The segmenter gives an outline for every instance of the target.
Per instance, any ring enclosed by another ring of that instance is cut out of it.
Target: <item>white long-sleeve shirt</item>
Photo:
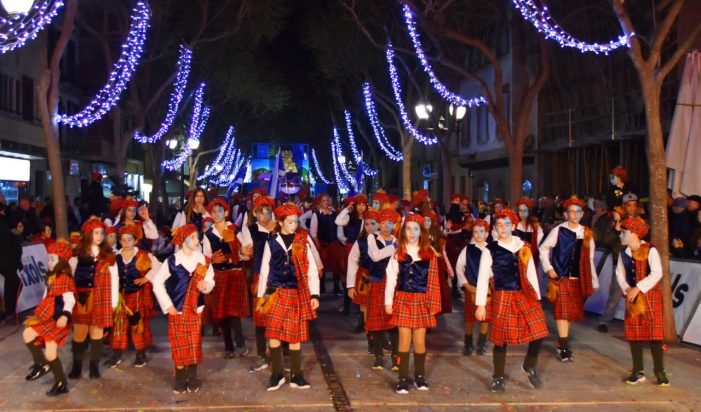
[[[151,240],[158,239],[159,235],[157,228],[155,224],[151,219],[147,221],[142,221],[143,225],[142,226],[145,238]],[[117,216],[113,225],[116,226],[120,223],[120,219],[121,213],[117,215]]]
[[[163,313],[167,313],[168,309],[174,305],[169,296],[165,288],[165,283],[171,275],[167,262],[166,261],[152,277],[151,281],[153,285],[153,291],[158,301]],[[190,255],[186,255],[182,249],[174,254],[176,265],[181,265],[192,274],[194,272],[198,264],[205,264],[206,260],[204,255],[198,251],[193,251]],[[214,278],[214,274],[212,266],[208,265],[207,271],[203,280],[207,286],[200,292],[206,294],[211,292],[215,284]],[[203,313],[204,304],[196,309],[197,313]]]
[[[479,268],[477,285],[476,300],[476,306],[482,306],[486,305],[489,284],[489,280],[493,277],[492,264],[493,262],[490,250],[485,247],[482,252]],[[541,299],[537,273],[532,257],[528,262],[527,271],[527,278],[537,295],[538,299]],[[523,241],[517,237],[512,236],[510,243],[505,243],[500,240],[498,242],[499,246],[517,254],[524,245]]]
[[[310,209],[306,211],[300,216],[300,224],[304,230],[309,230],[309,228],[307,224],[307,222],[311,217],[313,215],[313,211],[314,210]]]
[[[568,228],[568,222],[565,222],[555,227],[554,227],[539,247],[539,253],[544,272],[548,272],[553,267],[550,260],[551,259],[550,254],[552,249],[556,246],[558,238],[559,230],[562,227],[575,232],[577,239],[584,239],[585,226],[579,225],[574,229]],[[595,246],[593,236],[589,245],[589,258],[592,283],[592,287],[596,290],[599,286],[598,277],[596,271],[596,267],[594,262]]]
[[[642,293],[646,293],[656,285],[662,278],[663,274],[661,262],[659,254],[656,248],[650,247],[648,255],[648,265],[650,272],[650,274],[640,281],[636,285]],[[621,290],[625,291],[633,285],[627,284],[625,268],[621,259],[619,257],[616,269],[616,277]],[[630,257],[633,254],[628,246],[623,253],[624,253]],[[641,245],[647,242],[641,241]]]
[[[110,283],[111,305],[114,310],[118,305],[119,293],[119,280],[118,269],[115,263],[109,267],[110,277]],[[68,262],[74,276],[77,265],[78,261],[77,257],[71,257]]]
[[[393,246],[396,242],[396,238],[392,235],[390,240],[385,240],[378,234],[368,234],[368,253],[370,257],[374,262],[378,262],[382,260],[390,257],[393,255],[397,248]],[[385,244],[385,248],[379,249],[376,242],[378,240]]]
[[[356,280],[356,273],[359,267],[360,251],[358,240],[353,245],[350,252],[348,256],[347,265],[347,271],[346,282],[347,288],[354,288]]]
[[[314,247],[311,237],[307,236],[307,257],[309,264],[307,275],[308,281],[308,285],[311,295],[319,295],[319,289],[320,283],[317,264],[312,251]],[[258,286],[257,297],[263,297],[268,286],[267,285],[270,268],[271,253],[269,243],[266,242],[263,254]],[[281,247],[289,253],[292,243],[287,248],[280,235],[273,240],[279,243]]]
[[[464,247],[460,253],[457,260],[456,264],[455,271],[458,281],[458,285],[461,287],[468,283],[465,273],[466,269],[467,261],[467,247]],[[479,248],[483,253],[486,247],[486,243],[481,246],[473,242],[470,244],[473,244]]]

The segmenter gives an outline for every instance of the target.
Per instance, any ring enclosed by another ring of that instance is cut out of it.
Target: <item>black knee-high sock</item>
[[[629,346],[630,346],[633,364],[633,368],[632,373],[636,373],[644,371],[643,356],[643,343],[640,341],[629,341]]]
[[[275,347],[277,348],[270,347],[272,367],[272,373],[282,374],[284,372],[283,367],[282,350],[282,346]]]
[[[384,331],[375,331],[371,332],[370,331],[372,347],[374,356],[379,357],[383,357],[383,347]]]
[[[542,343],[542,338],[534,341],[529,342],[526,356],[524,362],[524,367],[531,368],[536,368],[539,353]]]
[[[507,349],[506,345],[500,346],[495,345],[493,349],[493,362],[494,370],[493,377],[498,378],[503,378],[505,375],[505,371],[506,355]]]
[[[486,344],[487,334],[479,333],[477,341],[477,345],[479,349],[479,347],[484,347]]]
[[[103,342],[103,338],[95,340],[96,339],[90,339],[90,362],[99,362],[102,356]]]
[[[409,377],[409,352],[400,352],[398,353],[399,359],[399,378],[402,379],[408,379]]]
[[[289,344],[290,343],[282,341],[281,344],[283,356],[289,356]]]
[[[175,370],[175,377],[176,387],[185,384],[187,379],[187,372],[186,368],[188,367],[184,367],[179,369],[177,367]]]
[[[661,341],[650,341],[650,348],[653,360],[654,370],[655,374],[659,373],[664,372],[664,363],[662,343]]]
[[[256,343],[257,353],[259,357],[264,357],[266,353],[266,349],[265,328],[263,327],[257,326],[255,329]]]
[[[72,347],[73,361],[78,362],[82,362],[84,358],[84,353],[87,348],[88,344],[87,337],[85,341],[80,342],[73,340],[72,343]]]
[[[414,376],[425,375],[425,367],[426,353],[418,353],[414,352]]]
[[[233,317],[232,320],[235,342],[238,347],[244,347],[245,345],[245,340],[242,329],[242,325],[241,318],[239,317]]]
[[[191,365],[187,365],[185,369],[186,369],[186,375],[189,380],[198,378],[197,377],[197,364],[193,364]]]
[[[389,335],[391,344],[391,350],[393,355],[394,355],[398,354],[399,336],[398,328],[394,328],[389,331]]]
[[[57,356],[57,358],[53,360],[48,362],[51,371],[54,377],[54,383],[58,383],[61,382],[66,383],[66,377],[60,360]]]
[[[464,345],[467,347],[472,347],[473,345],[473,335],[471,334],[465,334],[464,337]]]
[[[231,328],[232,318],[225,318],[221,320],[219,325],[221,330],[225,346],[225,352],[233,352],[235,348],[234,347]]]
[[[297,376],[302,373],[301,362],[301,350],[290,350],[290,370],[291,376]]]
[[[558,337],[558,346],[560,350],[568,350],[570,349],[569,338],[570,337]]]
[[[26,343],[26,345],[30,352],[33,358],[34,364],[39,365],[44,365],[48,363],[40,347],[36,346],[36,338],[30,342]]]

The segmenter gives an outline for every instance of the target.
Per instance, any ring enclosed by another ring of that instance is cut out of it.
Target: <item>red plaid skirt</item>
[[[266,323],[266,315],[254,310],[253,313],[253,322],[254,326],[259,327],[265,327]],[[252,277],[251,286],[251,293],[254,298],[254,302],[259,298],[257,298],[259,278],[259,273],[254,273]]]
[[[356,279],[354,288],[355,292],[355,296],[353,300],[354,303],[359,305],[364,306],[368,305],[369,299],[370,276],[368,269],[361,267],[359,267],[356,273]],[[360,286],[361,282],[365,283],[365,287],[368,293],[361,295],[357,292],[360,290]]]
[[[345,273],[342,273],[342,268],[345,266],[342,261],[345,255],[345,250],[343,245],[340,242],[337,241],[330,243],[319,242],[319,246],[318,250],[320,258],[324,267],[324,272],[332,272],[335,278],[345,277]]]
[[[554,319],[559,320],[576,321],[584,319],[584,300],[582,295],[580,279],[561,278],[558,283],[559,287],[558,294],[554,304]]]
[[[384,298],[385,288],[385,279],[380,282],[371,282],[368,297],[368,301],[366,311],[366,315],[365,328],[367,332],[380,331],[393,329],[392,316],[387,314],[385,310]]]
[[[157,316],[158,312],[154,306],[155,298],[154,298],[152,285],[150,282],[143,285],[144,295],[144,304],[145,306],[143,310],[143,316],[150,318]]]
[[[215,285],[213,289],[209,294],[205,295],[205,308],[207,321],[218,320],[230,317],[241,317],[250,316],[250,309],[249,298],[243,269],[238,268],[229,270],[214,270],[214,277]]]
[[[94,326],[102,328],[107,328],[112,327],[114,318],[111,300],[111,283],[109,272],[106,274],[95,274],[94,280],[95,286],[94,288],[83,289],[79,288],[78,293],[87,293],[92,294],[93,304],[92,309],[87,313],[83,313],[77,309],[80,303],[76,302],[73,312],[74,323],[78,324]]]
[[[75,285],[72,276],[58,275],[54,279],[47,292],[47,296],[39,303],[35,310],[35,315],[40,321],[38,324],[31,326],[45,342],[54,341],[61,347],[63,347],[72,327],[72,322],[68,322],[65,328],[56,328],[56,320],[53,319],[55,307],[55,297],[60,296],[65,292],[75,292]]]
[[[489,337],[491,342],[499,346],[507,344],[524,344],[548,336],[548,331],[544,313],[539,301],[527,298],[523,291],[495,291],[493,295]]]
[[[265,337],[269,339],[275,339],[290,343],[300,343],[309,340],[309,331],[308,320],[303,318],[303,310],[301,306],[303,304],[311,305],[310,302],[300,302],[297,289],[293,289],[277,288],[277,297],[274,304],[266,316]]]
[[[393,326],[412,329],[429,328],[437,327],[437,321],[435,316],[430,313],[429,305],[427,301],[427,293],[412,293],[397,291],[394,298],[393,305],[393,313],[391,317],[391,322]]]
[[[477,322],[475,314],[477,307],[473,302],[476,294],[465,292],[464,317],[464,321],[472,323]],[[484,322],[489,322],[491,317],[492,305],[491,301],[485,305],[486,313],[486,318]]]
[[[439,271],[438,276],[440,288],[441,302],[441,310],[437,315],[443,314],[452,313],[452,298],[451,287],[449,283],[449,279],[447,267],[445,260],[443,256],[437,257]]]
[[[184,313],[176,315],[168,315],[168,335],[171,347],[172,354],[172,358],[176,367],[181,367],[198,364],[202,361],[202,340],[201,331],[202,323],[201,316],[190,313]]]
[[[624,332],[626,340],[631,341],[659,341],[663,340],[663,300],[661,288],[659,283],[644,294],[640,292],[637,299],[644,298],[646,305],[646,312],[642,315],[635,317],[631,317],[626,310],[624,320]]]
[[[122,297],[127,308],[134,313],[139,313],[141,317],[138,324],[133,326],[129,322],[127,312],[122,312],[115,316],[114,328],[111,336],[110,345],[111,349],[126,350],[128,345],[129,335],[130,335],[136,350],[143,350],[148,346],[144,334],[146,327],[150,322],[145,316],[147,290],[143,288],[135,293],[122,293]]]

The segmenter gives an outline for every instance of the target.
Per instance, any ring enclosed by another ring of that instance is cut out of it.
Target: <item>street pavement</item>
[[[673,346],[664,353],[671,386],[666,388],[655,387],[651,356],[646,351],[645,358],[648,381],[632,387],[623,383],[630,370],[630,356],[620,323],[614,323],[607,335],[596,331],[596,319],[591,317],[571,329],[571,343],[575,356],[574,363],[560,363],[555,354],[556,335],[552,334],[544,343],[538,366],[544,384],[541,390],[532,390],[520,368],[526,346],[509,347],[507,362],[507,389],[505,394],[495,395],[488,391],[492,370],[491,346],[486,356],[462,357],[463,331],[462,300],[454,300],[454,313],[440,316],[439,327],[428,335],[427,377],[431,386],[428,392],[411,391],[408,395],[394,394],[395,372],[371,370],[373,357],[367,353],[365,335],[353,333],[358,315],[343,316],[339,311],[340,297],[323,297],[318,320],[314,321],[311,341],[302,345],[303,371],[312,388],[308,390],[291,389],[287,384],[274,393],[264,391],[270,372],[248,372],[256,359],[252,323],[246,319],[244,327],[250,352],[246,358],[227,360],[222,358],[223,342],[208,331],[203,342],[204,360],[198,369],[204,385],[197,394],[176,395],[172,391],[172,366],[164,319],[153,319],[156,350],[147,353],[149,364],[144,369],[131,367],[134,351],[125,352],[122,364],[115,369],[102,368],[102,379],[87,379],[87,361],[82,379],[70,382],[70,394],[51,399],[44,394],[51,386],[52,378],[50,374],[32,383],[24,379],[32,360],[21,339],[21,329],[11,326],[0,327],[0,410],[144,411],[151,410],[273,410],[298,411],[335,410],[385,411],[482,410],[530,411],[536,410],[579,411],[691,411],[701,409],[701,348],[684,345]],[[70,370],[71,357],[69,344],[62,351],[63,369]],[[550,331],[555,332],[553,317],[548,313]]]

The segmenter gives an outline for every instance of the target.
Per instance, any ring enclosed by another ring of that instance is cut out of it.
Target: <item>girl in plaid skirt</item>
[[[467,356],[471,355],[473,348],[473,331],[476,320],[475,313],[476,308],[475,301],[478,271],[482,253],[486,246],[486,241],[489,229],[489,224],[485,221],[481,219],[475,219],[473,227],[472,242],[462,249],[458,257],[455,271],[458,278],[458,284],[465,292],[464,318],[465,324],[465,333],[463,355]],[[485,320],[481,322],[476,351],[478,355],[484,355],[486,352],[486,342],[491,312],[491,303],[487,303],[486,316]]]
[[[34,363],[25,380],[31,381],[37,379],[51,371],[54,376],[54,385],[46,394],[50,396],[55,396],[69,392],[67,382],[60,359],[58,357],[58,348],[63,346],[70,332],[72,320],[72,310],[75,304],[75,285],[68,262],[72,255],[71,246],[64,240],[59,240],[50,244],[48,248],[48,272],[46,278],[47,289],[44,297],[35,310],[35,315],[25,321],[26,328],[23,334],[23,339],[32,356]],[[46,347],[46,354],[42,353],[41,346]]]
[[[363,215],[367,210],[367,197],[361,194],[356,196],[347,198],[348,206],[343,208],[338,214],[335,220],[337,227],[337,237],[343,246],[345,253],[341,261],[342,265],[342,275],[343,279],[342,286],[345,289],[343,307],[343,314],[349,314],[352,301],[348,294],[348,262],[351,251],[356,241],[360,238],[364,225]],[[364,318],[360,315],[358,324],[355,329],[358,331],[364,329]]]
[[[629,341],[633,363],[632,373],[625,383],[634,385],[645,380],[643,361],[643,343],[649,342],[658,386],[667,387],[669,383],[664,368],[662,343],[663,337],[663,297],[660,283],[663,273],[659,254],[655,247],[641,240],[647,235],[649,227],[640,217],[629,217],[622,222],[621,242],[626,248],[620,255],[616,269],[616,276],[621,289],[626,294],[626,311],[624,321],[625,338]]]
[[[574,196],[564,202],[563,206],[568,220],[553,229],[545,239],[540,247],[540,258],[545,272],[550,277],[549,282],[553,283],[558,289],[557,296],[553,302],[558,334],[558,349],[560,361],[571,362],[573,357],[569,342],[569,325],[571,321],[583,320],[584,316],[584,302],[592,293],[598,289],[598,280],[594,263],[595,246],[592,229],[579,224],[583,214],[584,201]]]
[[[211,259],[214,272],[216,286],[206,298],[206,312],[210,321],[219,323],[225,345],[225,358],[229,359],[245,356],[248,352],[242,330],[241,317],[250,316],[249,296],[246,287],[245,273],[241,265],[242,255],[250,256],[252,252],[252,246],[243,248],[235,234],[235,226],[226,220],[230,209],[228,203],[222,199],[218,198],[209,203],[207,209],[214,222],[213,226],[205,232],[203,242],[203,251],[205,256]],[[236,347],[232,338],[232,326],[234,331]]]
[[[197,366],[202,360],[201,332],[204,301],[202,294],[210,293],[215,286],[214,272],[208,260],[201,252],[197,227],[192,224],[187,224],[175,230],[172,243],[180,249],[165,261],[151,279],[153,289],[162,310],[168,316],[168,333],[175,369],[174,393],[180,394],[186,392],[197,392],[200,388],[200,382],[197,376]]]
[[[129,334],[136,350],[135,367],[142,367],[146,365],[145,350],[151,345],[150,318],[154,315],[153,308],[152,289],[147,276],[157,271],[161,264],[153,255],[136,247],[140,242],[143,232],[137,225],[127,225],[120,228],[119,233],[120,243],[122,247],[115,257],[119,276],[120,301],[115,314],[115,319],[110,344],[113,354],[106,364],[111,368],[117,367],[121,362],[122,351],[127,350]]]
[[[447,240],[445,234],[442,232],[438,216],[435,212],[431,211],[424,218],[423,226],[427,232],[433,248],[440,254],[438,261],[439,275],[441,298],[441,309],[440,314],[452,313],[452,299],[450,285],[455,277],[455,273],[446,253],[446,246]]]
[[[390,260],[386,270],[387,282],[384,295],[386,313],[392,316],[392,323],[399,328],[399,380],[395,388],[397,394],[407,394],[409,390],[409,352],[412,341],[414,346],[414,385],[419,390],[428,390],[429,386],[425,378],[426,343],[425,345],[426,329],[437,326],[436,315],[441,311],[441,299],[438,269],[438,253],[432,248],[428,233],[423,229],[424,217],[418,214],[411,214],[406,217],[401,231],[397,250]]]
[[[311,387],[304,377],[301,368],[301,343],[309,339],[308,321],[316,317],[316,310],[319,305],[319,277],[317,267],[311,251],[311,239],[306,231],[298,230],[300,211],[293,203],[286,203],[276,208],[275,213],[280,229],[276,236],[266,243],[263,255],[259,282],[258,297],[268,299],[267,305],[268,309],[266,316],[266,336],[269,340],[272,364],[272,374],[266,390],[271,391],[279,389],[285,382],[283,371],[281,342],[288,342],[291,374],[290,383],[291,388],[307,389]]]
[[[528,344],[528,351],[521,369],[527,376],[532,387],[539,389],[542,385],[535,369],[542,339],[548,335],[544,312],[540,304],[540,295],[537,274],[529,247],[519,238],[512,236],[512,230],[518,219],[512,209],[504,208],[495,214],[495,227],[499,240],[489,243],[482,252],[478,275],[476,297],[476,319],[484,322],[487,318],[487,299],[490,282],[493,277],[494,291],[491,302],[490,339],[494,344],[493,356],[494,372],[490,391],[502,394],[505,390],[505,368],[507,344]]]
[[[76,256],[71,258],[69,263],[72,268],[76,287],[77,302],[74,308],[74,329],[72,346],[73,358],[72,370],[67,377],[77,379],[81,378],[83,357],[88,344],[87,338],[90,337],[90,378],[100,378],[99,363],[102,356],[104,329],[112,327],[114,318],[113,312],[116,308],[119,300],[119,283],[118,272],[112,249],[105,240],[104,231],[105,227],[100,219],[93,216],[85,221],[81,228],[82,233],[75,251]]]
[[[330,197],[324,193],[317,196],[319,207],[311,216],[310,227],[309,233],[314,242],[314,244],[320,255],[325,271],[332,273],[334,285],[334,294],[339,295],[343,294],[340,285],[342,275],[341,271],[343,264],[344,249],[337,237],[336,214],[332,207]],[[323,284],[321,292],[325,292]]]

